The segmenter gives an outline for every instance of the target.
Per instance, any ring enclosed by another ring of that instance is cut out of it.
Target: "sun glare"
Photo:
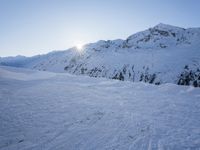
[[[77,44],[76,47],[78,51],[82,51],[83,49],[83,45],[81,44]]]

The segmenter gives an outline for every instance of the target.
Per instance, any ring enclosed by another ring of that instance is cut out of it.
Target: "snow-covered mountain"
[[[46,70],[56,72],[66,72],[78,75],[88,75],[92,77],[103,77],[122,80],[135,81],[142,81],[155,84],[168,83],[174,83],[184,85],[192,85],[196,87],[200,87],[200,28],[190,28],[186,29],[163,24],[159,24],[154,27],[130,36],[125,40],[99,41],[95,43],[88,44],[84,46],[81,52],[74,47],[65,51],[52,52],[45,55],[40,55],[28,58],[26,57],[6,58],[1,58],[0,61],[1,65],[17,66],[41,70]]]

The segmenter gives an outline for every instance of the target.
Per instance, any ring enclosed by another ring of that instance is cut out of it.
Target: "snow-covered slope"
[[[179,86],[172,84],[165,84],[158,86],[142,83],[121,82],[116,80],[100,79],[70,75],[65,73],[56,73],[42,72],[30,70],[4,67],[0,67],[0,150],[7,150],[76,150],[80,149],[85,150],[127,150],[125,149],[138,150],[172,149],[179,150],[196,150],[200,149],[200,89],[189,87]]]
[[[21,66],[41,70],[46,70],[56,72],[66,72],[79,75],[82,74],[88,75],[94,77],[103,77],[123,80],[136,81],[142,81],[156,84],[167,83],[175,83],[183,85],[194,85],[195,87],[200,86],[200,28],[192,28],[186,29],[163,24],[158,24],[157,26],[135,34],[129,37],[125,40],[101,41],[94,43],[85,45],[80,53],[76,48],[72,48],[66,51],[56,52],[50,53],[46,55],[37,56],[29,58],[25,58],[26,62]],[[0,59],[1,64],[8,65],[19,64],[19,61],[14,59],[8,60],[5,58]]]

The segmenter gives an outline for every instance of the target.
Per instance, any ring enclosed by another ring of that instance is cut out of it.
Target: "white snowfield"
[[[165,84],[158,86],[142,83],[123,82],[116,80],[112,80],[100,78],[91,78],[59,73],[52,73],[35,71],[5,67],[0,67],[0,150],[129,150],[186,150],[200,150],[200,89],[191,87],[187,87],[170,84]]]

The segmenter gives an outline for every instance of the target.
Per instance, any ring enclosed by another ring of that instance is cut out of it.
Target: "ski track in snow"
[[[122,150],[127,149],[134,150],[174,149],[178,150],[189,149],[200,150],[200,89],[196,89],[192,87],[179,86],[172,84],[165,84],[158,86],[141,83],[122,82],[115,80],[101,79],[91,78],[58,73],[53,73],[34,71],[4,67],[0,67],[0,150],[61,150],[65,149],[74,150],[103,150]]]

